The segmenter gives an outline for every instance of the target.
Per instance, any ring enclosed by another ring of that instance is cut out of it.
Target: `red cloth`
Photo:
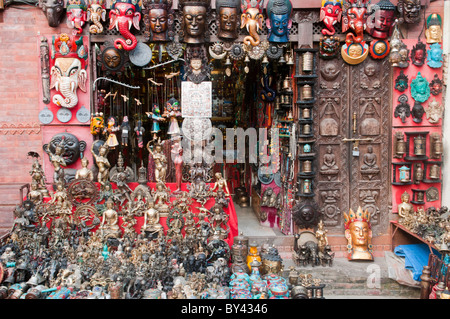
[[[225,241],[229,244],[230,248],[232,246],[234,237],[238,235],[238,223],[236,211],[231,197],[228,207],[224,208],[225,213],[227,213],[229,217],[228,225],[230,229],[230,232],[227,239]],[[137,233],[139,234],[144,222],[144,217],[135,217],[137,222],[134,227]],[[192,202],[191,209],[195,216],[199,212],[197,208],[202,206],[194,200]],[[205,204],[204,207],[209,210],[215,203],[214,198],[210,198]],[[166,232],[168,228],[166,222],[167,217],[161,217],[159,222],[163,227]],[[166,183],[166,185],[173,193],[177,188],[176,183]],[[129,183],[128,185],[133,191],[139,184],[137,183]],[[187,183],[182,183],[181,188],[182,191],[187,191]],[[156,183],[146,183],[152,190],[156,188],[155,187]],[[122,217],[119,216],[119,227],[122,223]],[[115,183],[111,183],[113,189],[117,189]],[[173,201],[177,198],[175,196],[171,196],[171,201]],[[209,183],[210,187],[213,187],[214,183]],[[96,183],[97,187],[101,187],[99,183]],[[50,200],[48,197],[46,201]],[[74,211],[76,208],[74,206]],[[94,231],[98,228],[95,228]]]

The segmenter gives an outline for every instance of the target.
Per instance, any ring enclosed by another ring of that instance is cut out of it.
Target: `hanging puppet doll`
[[[129,132],[131,128],[129,123],[128,116],[124,115],[122,123],[120,127],[121,131],[121,142],[122,146],[128,146],[128,142]]]
[[[163,121],[164,121],[164,119],[161,115],[160,109],[158,104],[156,103],[154,103],[152,108],[152,112],[146,112],[147,116],[153,121],[152,129],[151,133],[153,134],[153,139],[155,140],[157,139],[157,135],[160,131],[160,127],[159,123]]]
[[[177,118],[181,116],[179,101],[173,97],[168,100],[166,105],[166,109],[163,115],[163,117],[165,117],[169,119],[169,123],[168,132],[167,132],[171,137],[176,136],[181,134]]]
[[[113,116],[108,117],[106,132],[109,134],[106,143],[109,147],[110,148],[114,148],[119,145],[116,133],[119,129],[119,124],[118,126],[117,119]]]
[[[141,120],[138,120],[137,123],[137,125],[134,130],[135,130],[137,139],[138,145],[139,148],[143,148],[144,144],[143,140],[143,136],[145,131],[144,126],[143,128]]]

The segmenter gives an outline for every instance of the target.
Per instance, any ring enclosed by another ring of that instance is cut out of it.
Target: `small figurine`
[[[410,60],[409,55],[409,50],[407,47],[407,45],[402,42],[400,45],[398,53],[399,53],[400,59],[397,66],[400,68],[407,68],[409,65]]]
[[[137,123],[136,128],[135,126],[134,130],[136,134],[137,142],[138,142],[137,144],[139,148],[143,148],[144,146],[143,137],[145,130],[145,129],[142,125],[142,124],[141,120],[138,120]]]
[[[315,233],[315,235],[318,241],[318,246],[319,252],[325,253],[324,252],[325,248],[328,244],[328,240],[327,235],[326,235],[328,231],[324,228],[324,225],[322,220],[320,220],[319,224],[318,222],[318,227]]]
[[[164,183],[165,183],[166,178],[167,166],[167,159],[165,155],[162,150],[162,146],[160,142],[158,141],[155,146],[154,144],[154,150],[151,146],[150,148],[150,144],[151,140],[147,145],[147,149],[152,157],[155,164],[155,179],[158,183],[160,181]]]
[[[116,133],[119,129],[118,122],[117,124],[117,119],[112,116],[108,118],[107,123],[107,127],[105,130],[106,133],[108,133],[108,137],[106,143],[107,144],[109,148],[113,149],[117,146],[119,145],[117,138]]]
[[[178,124],[178,120],[177,118],[181,116],[180,106],[179,101],[172,97],[167,102],[165,111],[162,116],[168,118],[169,118],[169,126],[168,131],[167,133],[171,136],[173,136],[181,134],[181,132]]]
[[[98,154],[95,153],[93,149],[94,148],[94,144],[93,142],[91,149],[91,153],[92,153],[98,168],[98,172],[97,181],[103,185],[108,181],[109,171],[109,170],[111,166],[107,157],[108,151],[109,153],[109,148],[107,144],[106,143],[101,145],[98,150]]]
[[[128,143],[129,133],[131,129],[130,126],[128,116],[125,115],[123,118],[122,123],[120,126],[121,132],[121,142],[122,146],[128,146]]]
[[[146,112],[147,116],[151,119],[152,119],[153,123],[151,132],[153,135],[153,140],[156,140],[157,138],[157,134],[161,131],[160,128],[159,123],[163,121],[164,121],[164,119],[161,115],[160,109],[158,104],[156,103],[154,103],[152,107],[152,112]]]
[[[154,238],[156,234],[156,236],[162,235],[164,230],[163,226],[159,223],[160,217],[159,212],[154,208],[154,204],[152,200],[147,203],[147,209],[144,214],[144,224],[141,229],[141,233],[142,232],[146,233],[147,236],[150,235]]]
[[[426,42],[431,44],[432,43],[438,43],[442,42],[442,20],[440,15],[435,13],[431,13],[433,14],[429,15],[426,21],[426,30],[425,32]]]
[[[215,175],[216,181],[212,189],[210,190],[213,192],[217,189],[216,193],[218,198],[223,198],[226,205],[223,206],[227,207],[228,205],[229,198],[227,201],[225,198],[230,196],[230,194],[227,183],[226,179],[221,176],[223,175],[219,172],[218,171]],[[216,201],[217,203],[217,198]]]
[[[50,148],[48,144],[46,152],[49,154],[50,160],[54,169],[54,173],[53,177],[54,183],[61,183],[65,184],[64,167],[68,166],[67,165],[65,159],[63,158],[64,148],[62,147],[64,138],[62,138],[60,143],[56,146],[55,151],[53,154],[50,150]]]
[[[174,192],[175,194],[181,191],[182,176],[183,164],[183,149],[180,144],[181,140],[180,142],[181,137],[180,136],[176,136],[171,147],[171,155],[175,168],[175,176],[177,188]]]
[[[411,218],[414,213],[414,206],[409,202],[410,200],[410,196],[409,194],[406,190],[401,196],[401,202],[398,206],[397,208],[399,216],[399,224],[403,224]]]
[[[106,209],[103,213],[102,221],[99,227],[103,239],[114,238],[121,238],[121,231],[118,222],[119,220],[117,211],[113,209],[114,203],[112,199],[113,198],[109,198],[106,203]]]
[[[160,181],[157,181],[156,184],[155,188],[152,192],[153,200],[155,209],[162,213],[168,213],[169,209],[170,200],[170,190],[165,186],[164,182]]]
[[[92,171],[88,168],[89,162],[89,160],[85,157],[84,156],[81,160],[82,168],[76,171],[75,179],[86,179],[92,181],[94,180],[94,175]]]
[[[438,68],[442,67],[443,63],[443,51],[440,44],[438,43],[434,43],[430,45],[430,48],[431,49],[427,50],[427,65],[432,68]]]

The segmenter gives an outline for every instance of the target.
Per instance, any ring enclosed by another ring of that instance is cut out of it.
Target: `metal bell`
[[[232,64],[230,59],[231,58],[227,57],[225,62],[225,66],[226,65],[228,66]]]
[[[294,59],[292,54],[289,54],[288,59],[286,63],[288,65],[294,65]]]
[[[246,63],[249,63],[250,61],[250,59],[248,55],[246,55],[244,59],[245,64]]]
[[[278,62],[281,64],[287,63],[286,62],[285,58],[282,54]]]
[[[269,62],[268,58],[265,54],[262,61],[263,64],[268,64]]]
[[[36,286],[40,284],[45,281],[45,278],[38,272],[32,276],[28,281],[27,284],[29,285]]]

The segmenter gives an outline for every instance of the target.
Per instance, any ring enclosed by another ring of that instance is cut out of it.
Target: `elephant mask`
[[[241,9],[243,13],[241,15],[241,28],[246,28],[250,36],[246,36],[243,41],[247,45],[258,46],[260,42],[260,38],[259,33],[262,28],[264,19],[262,11],[264,0],[250,1],[252,0],[241,0]]]
[[[141,30],[139,25],[141,18],[141,2],[133,0],[120,0],[116,1],[113,1],[113,4],[109,14],[110,22],[109,29],[111,30],[115,27],[126,40],[119,38],[114,41],[114,46],[119,49],[123,49],[127,51],[130,51],[136,48],[138,42],[135,36],[130,32],[131,26],[134,26],[137,30]]]
[[[51,75],[50,89],[56,88],[54,89],[61,94],[55,94],[52,99],[53,103],[59,106],[67,108],[74,108],[78,103],[77,88],[80,88],[84,92],[86,92],[87,73],[85,64],[87,56],[83,42],[83,37],[76,41],[69,38],[67,34],[62,34],[59,39],[55,40],[53,37],[52,50],[52,58],[54,61],[50,71]]]
[[[101,22],[106,20],[106,11],[105,7],[104,2],[103,0],[89,0],[89,5],[87,13],[87,20],[91,21],[92,25],[90,26],[89,30],[91,34],[98,34],[103,33],[104,28]]]
[[[346,42],[348,46],[351,43],[361,43],[364,39],[363,35],[366,27],[367,13],[367,6],[363,3],[360,5],[351,5],[352,1],[344,3],[344,14],[342,20],[342,32],[346,32],[350,29],[355,32],[356,36],[350,32],[346,36]]]
[[[40,0],[39,3],[39,7],[41,8],[45,15],[47,19],[48,23],[49,26],[54,28],[59,26],[63,18],[64,10],[64,0]]]
[[[335,34],[335,24],[341,21],[342,15],[342,0],[322,0],[322,6],[320,10],[320,19],[324,24],[326,28],[322,29],[322,34],[331,36]]]
[[[84,0],[69,0],[67,7],[67,24],[69,28],[73,28],[77,30],[77,34],[82,34],[82,29],[87,20],[87,8],[86,4]]]

